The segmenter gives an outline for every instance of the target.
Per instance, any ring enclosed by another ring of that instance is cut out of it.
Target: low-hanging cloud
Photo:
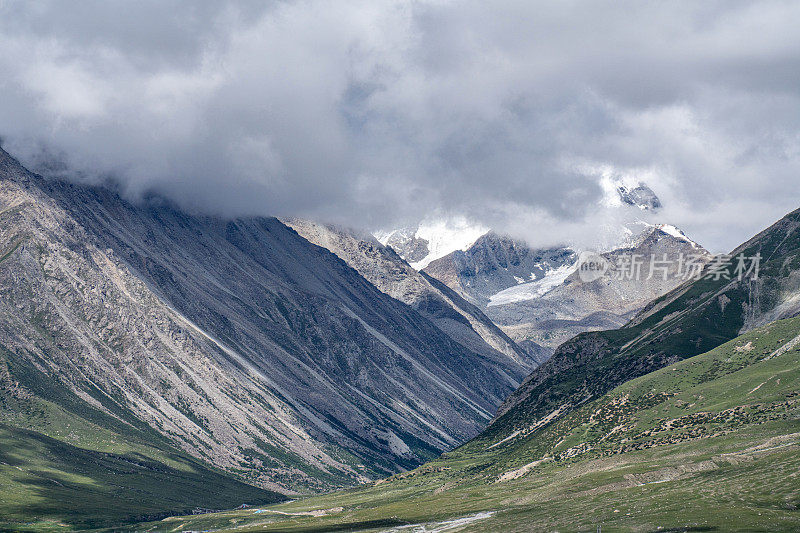
[[[0,0],[0,131],[5,148],[39,170],[83,180],[115,179],[132,198],[151,191],[169,196],[187,208],[226,215],[301,215],[369,228],[405,223],[433,214],[461,215],[541,244],[591,239],[600,222],[616,218],[601,206],[602,180],[612,174],[646,181],[666,204],[658,218],[678,225],[711,249],[727,250],[800,203],[800,42],[796,29],[800,8],[798,2],[583,2],[473,1],[221,2],[21,2]]]

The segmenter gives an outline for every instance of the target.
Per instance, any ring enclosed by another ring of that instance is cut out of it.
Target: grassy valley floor
[[[564,417],[519,428],[504,438],[481,437],[418,469],[360,489],[344,491],[274,506],[162,520],[136,526],[137,531],[498,531],[628,531],[798,531],[800,522],[800,319],[794,318],[755,330],[709,352],[630,381]]]

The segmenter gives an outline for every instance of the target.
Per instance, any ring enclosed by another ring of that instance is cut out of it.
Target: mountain
[[[309,241],[334,253],[384,293],[409,305],[438,326],[442,331],[465,347],[492,360],[518,383],[537,364],[536,353],[530,354],[518,346],[476,307],[439,281],[413,268],[390,247],[382,245],[373,235],[359,233],[354,230],[297,219],[287,219],[282,221]]]
[[[577,261],[577,253],[567,248],[559,248],[539,250],[532,249],[524,242],[493,232],[489,232],[481,237],[465,251],[458,250],[432,262],[424,269],[425,273],[441,281],[477,305],[485,308],[493,296],[508,288],[533,281],[540,282],[545,278],[551,278],[565,271]]]
[[[47,180],[29,172],[0,150],[0,340],[7,368],[5,389],[78,415],[91,411],[93,423],[105,428],[109,420],[148,432],[193,457],[248,482],[280,492],[322,490],[354,484],[412,467],[478,434],[514,387],[521,368],[508,358],[491,359],[455,341],[421,313],[383,293],[331,252],[312,244],[274,218],[226,219],[189,215],[156,196],[134,205],[108,189]]]
[[[487,432],[493,434],[509,434],[555,413],[565,413],[628,380],[709,350],[755,327],[800,313],[800,210],[796,210],[726,256],[721,256],[706,265],[700,278],[688,281],[647,305],[631,322],[618,330],[584,333],[561,345],[547,363],[536,369],[526,381],[505,403]],[[739,258],[758,258],[758,270],[746,276],[733,276]]]
[[[581,281],[578,270],[580,255],[568,248],[532,249],[522,242],[491,232],[483,236],[466,251],[457,251],[431,263],[423,272],[441,281],[477,305],[514,340],[521,344],[530,343],[552,349],[580,332],[619,328],[650,301],[674,288],[682,281],[672,268],[665,277],[657,275],[648,279],[649,258],[668,259],[674,267],[681,256],[696,256],[709,257],[708,252],[673,226],[657,225],[647,227],[623,246],[600,255],[612,265],[627,256],[636,255],[644,260],[643,275],[630,279],[619,279],[609,276],[587,282]]]
[[[489,230],[462,218],[449,218],[425,220],[416,226],[387,231],[377,231],[375,236],[381,244],[391,247],[401,257],[417,270],[424,268],[432,261],[444,256],[456,250],[464,250]]]
[[[639,275],[617,275],[612,271],[598,279],[582,280],[579,270],[581,261],[556,269],[539,281],[516,285],[491,296],[485,312],[513,338],[521,341],[527,339],[554,349],[567,340],[582,332],[618,328],[625,324],[650,301],[668,292],[684,281],[677,271],[680,258],[707,261],[712,257],[706,250],[672,226],[658,225],[648,227],[622,247],[598,255],[610,265],[621,265],[627,258],[638,257],[641,261]],[[668,265],[666,272],[655,270],[659,265]],[[650,273],[651,261],[654,268],[652,277]]]
[[[660,209],[662,206],[661,202],[657,195],[644,183],[640,182],[635,186],[631,186],[623,184],[617,185],[617,192],[621,201],[625,204],[637,207],[646,211],[652,210],[653,211]]]
[[[563,417],[550,416],[507,437],[485,434],[419,468],[354,491],[343,491],[292,503],[258,508],[261,514],[239,511],[141,525],[140,529],[168,531],[204,528],[231,532],[231,521],[241,528],[258,526],[260,531],[353,531],[398,530],[484,532],[566,531],[790,531],[800,530],[798,475],[800,459],[800,318],[792,318],[757,328],[710,351],[634,379],[584,403]],[[266,523],[264,513],[275,517]]]

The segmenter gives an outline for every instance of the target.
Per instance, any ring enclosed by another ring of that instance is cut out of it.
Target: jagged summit
[[[382,244],[390,247],[413,267],[420,270],[428,266],[431,262],[457,250],[466,250],[480,237],[488,232],[487,228],[461,217],[433,219],[426,220],[417,225],[388,231],[377,231],[374,235]]]
[[[618,184],[616,190],[622,203],[628,205],[634,206],[645,211],[656,211],[662,207],[662,203],[654,191],[643,182],[639,182],[638,185],[631,187],[624,184]]]

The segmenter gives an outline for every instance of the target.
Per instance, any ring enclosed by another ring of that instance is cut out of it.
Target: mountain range
[[[682,284],[662,297],[655,299],[621,329],[581,334],[561,345],[548,363],[534,371],[498,412],[499,420],[491,426],[492,431],[548,415],[555,410],[566,411],[626,381],[677,361],[705,352],[753,328],[800,313],[800,282],[798,278],[800,247],[800,209],[788,215],[766,230],[732,251],[730,257],[759,257],[757,276],[734,276],[709,274],[715,263],[706,263],[703,277]],[[594,375],[603,375],[603,380],[590,379]]]
[[[113,185],[88,186],[37,176],[0,149],[0,529],[14,531],[69,530],[377,530],[386,529],[506,531],[557,528],[584,530],[606,523],[633,530],[713,530],[724,526],[727,513],[739,512],[744,529],[758,528],[774,518],[780,529],[796,529],[798,451],[800,447],[800,209],[724,256],[713,256],[674,226],[643,224],[615,249],[588,254],[565,246],[538,250],[509,237],[464,223],[440,238],[432,229],[376,236],[346,228],[292,218],[223,218],[189,213],[155,194],[134,202],[117,193]],[[633,209],[659,212],[660,200],[644,183],[617,190],[618,202]],[[276,505],[290,496],[359,487]],[[634,257],[643,258],[642,273],[625,274]],[[416,256],[397,251],[391,243],[418,248]],[[603,267],[588,277],[586,265]],[[750,269],[736,273],[748,258]],[[695,275],[684,275],[690,261]]]
[[[672,269],[665,277],[643,275],[634,279],[617,280],[609,276],[586,283],[580,280],[577,271],[581,250],[571,247],[531,248],[526,242],[492,231],[487,231],[475,238],[481,227],[461,221],[456,232],[445,222],[427,223],[416,230],[406,229],[379,233],[382,242],[430,277],[439,280],[482,311],[523,349],[542,354],[539,359],[550,354],[562,343],[579,333],[621,327],[651,300],[668,292],[682,282]],[[637,255],[646,259],[657,258],[677,264],[680,257],[696,256],[703,260],[710,259],[710,254],[676,227],[668,224],[649,224],[642,221],[619,228],[628,238],[609,251],[600,251],[607,261],[614,262],[624,256]],[[613,183],[605,202],[616,208],[631,208],[635,211],[658,213],[663,205],[655,192],[643,182],[630,183],[619,181]],[[436,251],[451,250],[448,254],[430,253],[427,240],[439,242]]]

